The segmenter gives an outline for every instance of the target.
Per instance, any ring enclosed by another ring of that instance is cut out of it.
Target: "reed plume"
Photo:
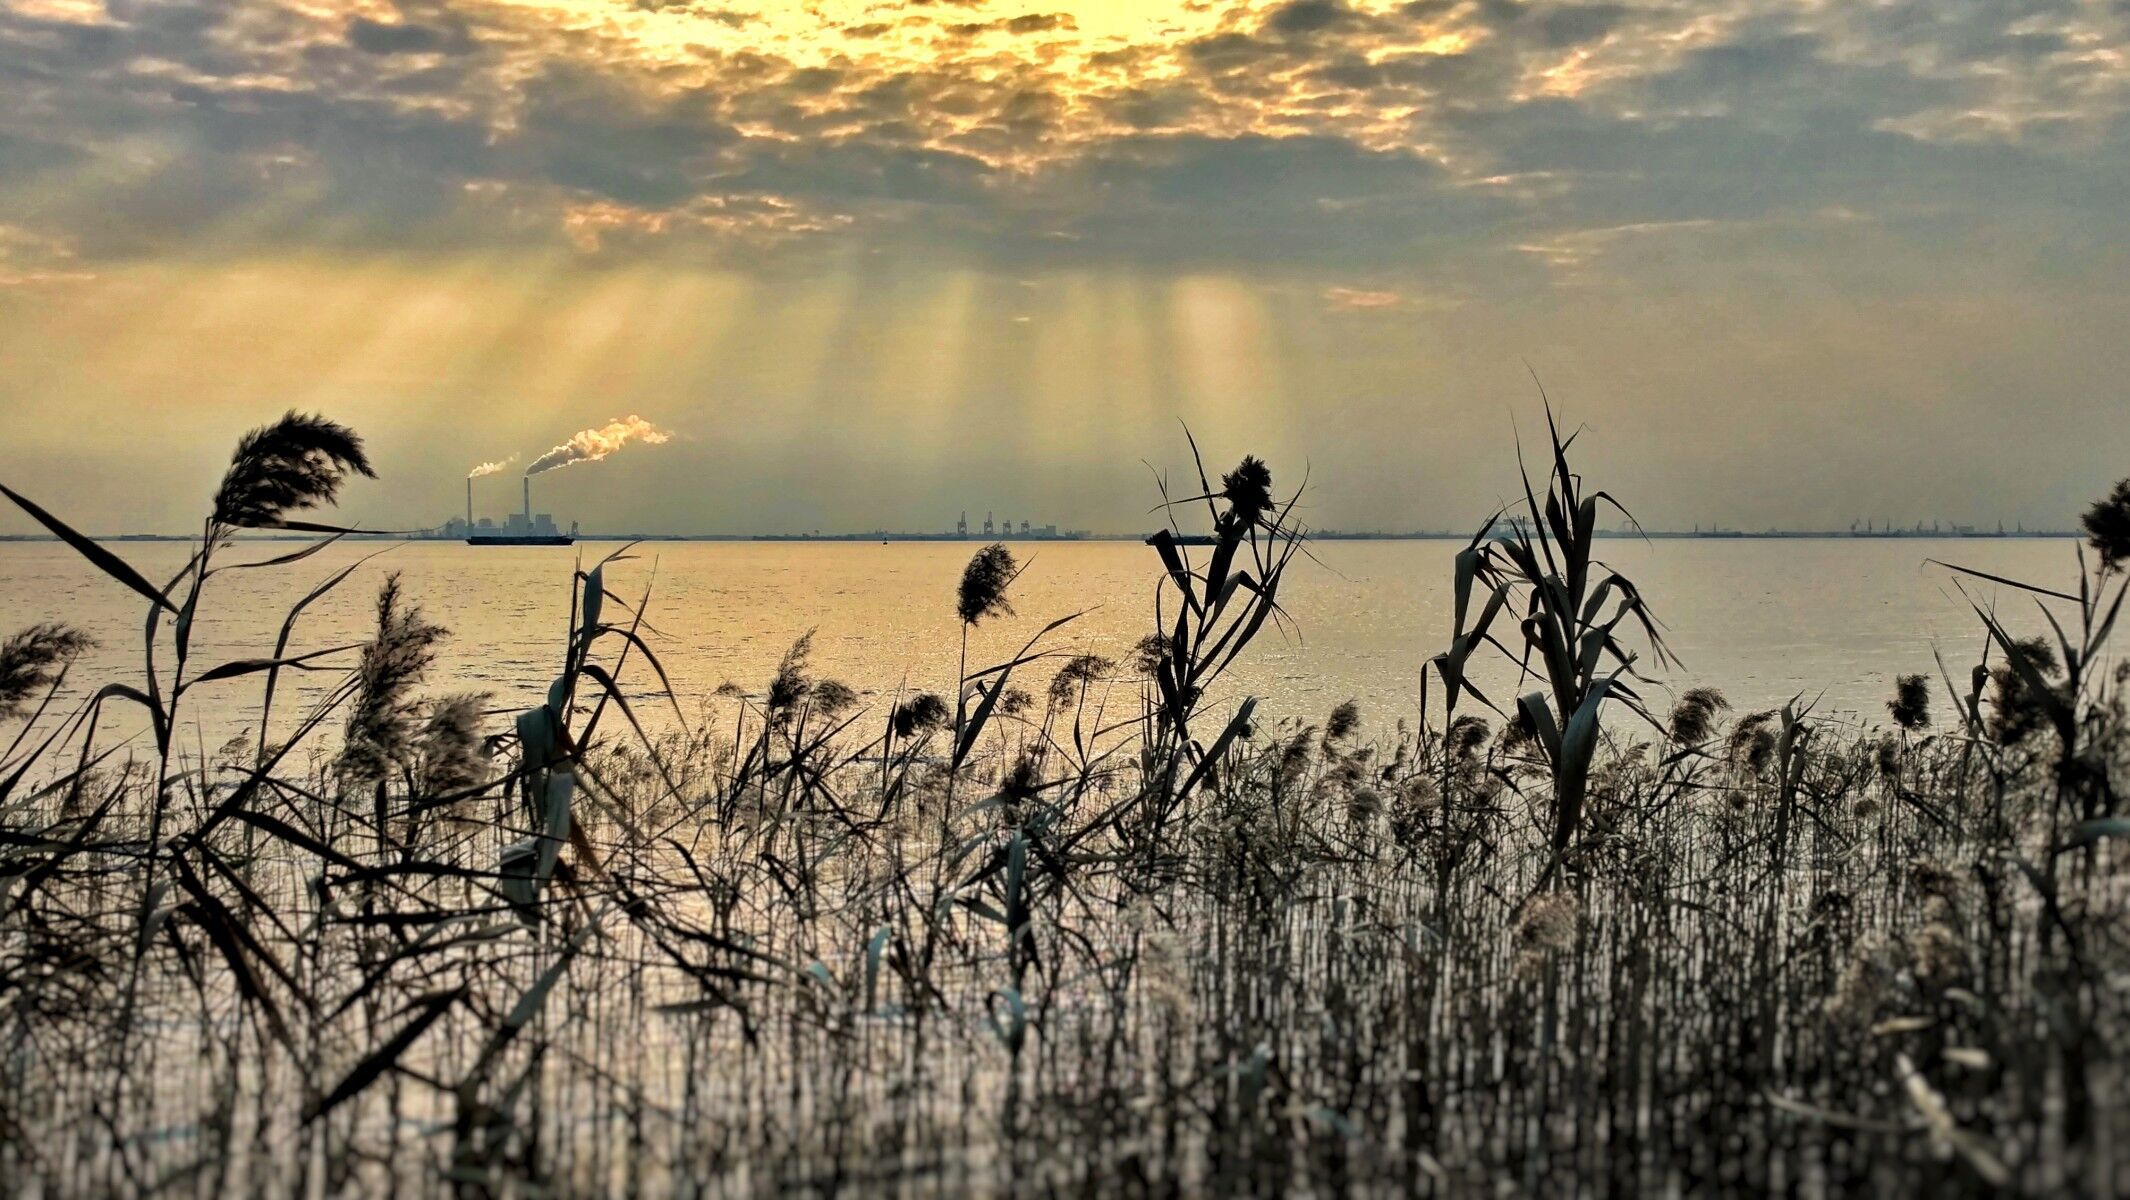
[[[1075,701],[1094,683],[1107,677],[1114,670],[1115,662],[1105,657],[1092,653],[1077,655],[1067,660],[1053,678],[1049,688],[1049,698],[1053,704],[1062,707]]]
[[[336,774],[348,785],[370,784],[384,779],[393,764],[407,762],[415,747],[414,732],[421,705],[412,693],[434,661],[438,647],[448,631],[425,620],[418,606],[403,601],[399,573],[393,572],[381,585],[376,606],[376,633],[364,648],[357,669],[357,688],[344,729],[343,746],[336,763]]]
[[[841,680],[825,679],[814,682],[811,693],[811,706],[813,711],[826,718],[834,718],[856,706],[859,698],[855,690]]]
[[[95,643],[87,634],[57,622],[43,622],[20,631],[0,643],[0,721],[10,720],[20,715],[31,697],[49,688],[76,657]]]
[[[214,499],[213,522],[222,528],[271,528],[281,525],[289,511],[334,503],[348,473],[376,478],[359,436],[347,427],[320,416],[290,411],[275,423],[254,429],[242,436]]]
[[[1574,947],[1580,918],[1580,905],[1573,894],[1557,891],[1539,894],[1528,901],[1513,928],[1513,939],[1518,952],[1515,967],[1518,974],[1527,976],[1539,970],[1550,957],[1567,952]]]
[[[1491,730],[1485,720],[1472,714],[1464,714],[1455,718],[1451,723],[1444,739],[1445,748],[1452,757],[1459,760],[1469,760],[1484,745],[1491,734]]]
[[[1342,741],[1356,732],[1360,725],[1360,710],[1357,701],[1349,699],[1334,707],[1328,717],[1322,734],[1326,743]]]
[[[1222,476],[1221,496],[1229,505],[1224,521],[1236,532],[1261,524],[1274,505],[1272,494],[1272,475],[1268,465],[1254,456],[1245,456],[1235,469]]]
[[[1138,674],[1148,677],[1158,676],[1172,657],[1172,640],[1168,635],[1157,632],[1143,636],[1134,646],[1133,663]]]
[[[979,550],[968,563],[961,578],[957,593],[957,614],[964,626],[973,626],[988,616],[1014,614],[1005,592],[1018,574],[1018,567],[1010,551],[1002,543],[992,543]]]
[[[2130,477],[2117,482],[2109,494],[2093,504],[2083,516],[2082,524],[2089,537],[2089,544],[2100,555],[2104,568],[2112,570],[2130,562]]]
[[[922,693],[898,706],[893,713],[892,722],[896,736],[907,739],[917,733],[939,728],[951,718],[951,712],[946,702],[940,696],[930,693]]]
[[[1684,693],[1674,705],[1669,718],[1669,728],[1674,741],[1683,745],[1692,746],[1707,742],[1713,733],[1720,714],[1730,708],[1730,703],[1719,690],[1708,687],[1695,687]]]
[[[1907,674],[1898,677],[1894,694],[1887,703],[1888,710],[1896,725],[1905,731],[1913,733],[1926,728],[1930,723],[1928,679],[1923,674]]]
[[[1727,743],[1728,758],[1736,766],[1754,775],[1760,774],[1772,760],[1777,746],[1777,737],[1773,727],[1778,714],[1772,709],[1749,714],[1739,719],[1734,726]]]
[[[773,723],[787,723],[800,704],[811,692],[814,684],[808,670],[814,630],[809,630],[793,643],[780,661],[778,669],[771,682],[764,706]]]
[[[2049,698],[2037,693],[2025,674],[2007,663],[1990,669],[1992,710],[1987,725],[1990,738],[2002,744],[2019,743],[2051,725],[2048,706]],[[2050,685],[2062,675],[2062,665],[2054,649],[2045,638],[2016,639],[2013,644],[2039,678]]]
[[[465,790],[487,778],[490,763],[484,751],[480,722],[487,694],[469,691],[431,701],[419,732],[416,749],[419,765],[420,792],[432,796]]]

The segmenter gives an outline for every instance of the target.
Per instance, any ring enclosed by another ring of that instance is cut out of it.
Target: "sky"
[[[292,406],[342,419],[367,437],[383,479],[349,489],[345,511],[372,526],[428,525],[462,509],[466,471],[516,454],[520,465],[475,482],[484,513],[513,505],[518,471],[575,432],[634,415],[672,436],[538,477],[535,506],[593,529],[680,533],[943,527],[963,510],[1104,531],[1145,527],[1157,470],[1188,471],[1187,425],[1216,467],[1259,453],[1318,528],[1462,528],[1516,490],[1515,443],[1543,426],[1538,386],[1584,438],[1584,469],[1652,526],[1842,528],[1858,518],[2063,526],[2129,466],[2130,4],[2120,0],[1285,1],[1068,4],[959,0],[355,0],[0,0],[0,479],[92,531],[193,529],[236,435]]]

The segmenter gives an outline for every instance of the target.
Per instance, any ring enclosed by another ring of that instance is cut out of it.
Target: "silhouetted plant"
[[[1237,530],[1260,526],[1273,509],[1272,475],[1268,466],[1260,459],[1246,455],[1235,469],[1222,476],[1221,496],[1228,505],[1221,519]]]
[[[1490,619],[1501,601],[1520,592],[1523,601],[1522,648],[1512,654],[1524,670],[1534,661],[1548,690],[1523,694],[1517,702],[1542,751],[1552,777],[1552,860],[1542,874],[1541,887],[1566,855],[1580,826],[1605,703],[1617,699],[1652,724],[1632,685],[1635,656],[1618,638],[1623,623],[1632,619],[1660,666],[1674,663],[1635,584],[1594,557],[1600,503],[1632,518],[1607,492],[1588,490],[1567,457],[1577,435],[1562,438],[1549,405],[1546,418],[1552,459],[1548,487],[1542,503],[1526,470],[1522,476],[1527,516],[1518,516],[1469,563],[1460,560],[1458,618],[1461,631],[1465,593],[1473,577],[1494,589],[1485,613]],[[1466,681],[1450,685],[1451,703],[1460,688],[1478,695]],[[1474,550],[1496,522],[1490,520],[1474,540]]]
[[[1112,660],[1098,654],[1081,654],[1069,658],[1053,677],[1049,690],[1051,704],[1062,707],[1079,699],[1090,686],[1108,677],[1115,667]]]
[[[1444,747],[1452,758],[1468,760],[1484,746],[1491,733],[1487,722],[1481,718],[1468,713],[1454,719],[1445,733]]]
[[[827,719],[838,717],[856,707],[860,701],[857,693],[848,685],[839,680],[825,679],[815,683],[811,690],[811,705],[814,712]]]
[[[1694,687],[1681,695],[1672,708],[1668,724],[1673,741],[1685,746],[1700,746],[1711,739],[1720,715],[1732,706],[1719,690],[1708,687]]]
[[[1353,735],[1360,727],[1360,710],[1357,702],[1350,699],[1335,706],[1329,715],[1324,727],[1323,736],[1327,742],[1341,741]]]
[[[482,782],[490,772],[489,758],[483,749],[484,738],[480,723],[488,693],[460,693],[429,702],[418,736],[419,793],[427,797],[460,792]]]
[[[1156,592],[1155,629],[1137,644],[1135,662],[1151,683],[1140,759],[1151,789],[1134,834],[1143,849],[1154,844],[1179,803],[1213,773],[1236,740],[1250,730],[1256,698],[1245,697],[1220,733],[1205,744],[1193,736],[1192,723],[1208,685],[1225,671],[1269,622],[1284,619],[1276,597],[1292,557],[1302,549],[1303,533],[1289,518],[1300,491],[1282,505],[1273,501],[1271,469],[1250,455],[1224,476],[1219,491],[1211,487],[1195,442],[1187,433],[1200,492],[1184,499],[1171,498],[1166,479],[1157,477],[1169,526],[1148,537],[1166,574]],[[1177,508],[1200,502],[1205,504],[1213,544],[1200,566],[1174,523]]]
[[[2095,502],[2083,516],[2082,524],[2089,536],[2089,544],[2099,555],[2104,569],[2116,569],[2130,562],[2130,477],[2117,482],[2108,495]]]
[[[407,762],[414,746],[416,724],[421,705],[414,692],[431,665],[448,631],[425,620],[419,607],[403,600],[398,572],[391,573],[382,584],[376,604],[376,629],[372,640],[364,646],[356,672],[356,690],[343,732],[342,746],[335,771],[346,784],[358,786],[378,783],[394,765]]]
[[[2043,599],[2086,615],[2051,644],[2013,637],[1990,612],[1991,659],[2061,744],[1883,736],[1788,704],[1718,728],[1727,704],[1706,688],[1679,697],[1656,747],[1601,729],[1563,879],[1556,880],[1560,751],[1542,740],[1554,697],[1510,705],[1499,739],[1456,699],[1476,695],[1454,654],[1423,675],[1446,684],[1443,725],[1373,742],[1348,704],[1316,728],[1256,717],[1247,698],[1212,739],[1193,734],[1196,709],[1234,647],[1280,616],[1271,594],[1300,533],[1250,460],[1205,493],[1213,537],[1161,537],[1160,607],[1136,715],[1108,722],[1089,696],[1113,665],[1076,654],[1048,680],[1054,708],[1093,709],[1067,740],[1049,719],[975,746],[987,719],[1034,703],[1011,679],[1043,651],[961,673],[963,711],[925,692],[862,724],[848,687],[812,676],[801,639],[759,706],[722,687],[735,721],[642,726],[622,666],[659,667],[644,619],[604,583],[620,552],[572,575],[572,614],[551,684],[491,733],[480,697],[414,695],[431,628],[388,580],[367,646],[291,649],[296,617],[360,565],[350,561],[291,608],[273,653],[188,672],[160,615],[193,610],[214,543],[165,588],[10,491],[19,505],[151,606],[148,667],[22,728],[0,774],[0,1175],[52,1196],[164,1190],[662,1191],[1456,1194],[1470,1180],[1509,1180],[1529,1195],[1703,1190],[1845,1194],[2106,1192],[2107,1140],[2130,1126],[2110,1052],[2130,1025],[2119,883],[2129,830],[2108,783],[2130,767],[2130,725],[2104,643],[2120,600],[2109,569]],[[1484,535],[1459,557],[1460,593],[1521,616],[1509,661],[1545,672],[1543,627],[1576,559],[1549,529],[1503,534],[1552,568],[1533,580]],[[167,728],[183,694],[256,675],[268,682],[255,737],[212,743]],[[1595,560],[1569,629],[1607,678],[1627,666],[1596,630],[1615,618]],[[366,804],[351,804],[323,735],[347,722],[379,756]],[[272,718],[271,680],[362,654],[294,717]],[[49,697],[73,648],[50,636],[1,676]],[[153,757],[97,728],[98,711],[125,703],[159,722]],[[1452,631],[1468,652],[1496,636],[1464,611]],[[958,717],[951,755],[924,736]],[[257,562],[299,561],[331,539]]]
[[[814,631],[810,630],[798,638],[786,651],[770,684],[764,702],[764,708],[772,723],[780,725],[788,722],[813,689],[814,683],[808,671]]]
[[[1727,742],[1727,757],[1733,765],[1753,776],[1762,775],[1773,761],[1777,747],[1777,713],[1773,710],[1762,710],[1740,717],[1734,725]]]
[[[212,523],[223,528],[266,528],[282,526],[291,511],[335,502],[346,473],[375,477],[359,437],[346,427],[319,416],[291,411],[275,423],[252,430],[243,436],[214,498]]]
[[[951,712],[943,699],[935,694],[922,693],[904,702],[895,709],[892,723],[897,737],[907,739],[919,733],[939,728],[951,718]]]
[[[1918,732],[1930,724],[1929,699],[1929,683],[1926,676],[1919,674],[1904,674],[1897,679],[1895,692],[1888,702],[1889,713],[1897,726],[1908,732]]]
[[[0,722],[20,716],[32,697],[55,686],[73,660],[95,643],[87,634],[56,622],[46,622],[33,625],[10,636],[0,644]]]
[[[985,618],[996,615],[1013,615],[1006,591],[1018,574],[1018,567],[1011,553],[1003,544],[994,543],[981,548],[966,565],[957,590],[957,615],[964,625],[973,626]]]
[[[1987,727],[1991,739],[2004,744],[2019,743],[2051,727],[2050,713],[2056,699],[2056,681],[2062,676],[2062,665],[2054,648],[2042,637],[2014,639],[2006,647],[2006,656],[2017,661],[2000,664],[1991,670],[1991,710]]]

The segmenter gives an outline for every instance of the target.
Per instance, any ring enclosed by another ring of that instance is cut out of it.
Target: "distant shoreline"
[[[1012,534],[968,535],[880,532],[820,534],[711,534],[579,533],[579,542],[633,542],[834,543],[872,542],[985,544],[993,541],[1009,543],[1142,542],[1148,533],[1091,533],[1066,537],[1024,537]],[[1624,531],[1598,530],[1596,538],[1664,540],[1928,540],[1948,541],[2066,539],[2086,536],[2075,530],[2045,531],[1959,532],[1902,530],[1869,532],[1776,530],[1754,531]],[[1307,536],[1314,541],[1470,541],[1471,531],[1360,532],[1354,531],[1313,531]],[[462,538],[434,536],[422,531],[383,531],[348,534],[346,540],[463,542]],[[191,543],[198,535],[128,533],[94,536],[95,541],[111,543]],[[243,541],[298,542],[314,540],[316,535],[260,534],[242,537]],[[0,543],[59,541],[50,534],[0,535]],[[1184,542],[1198,540],[1189,534]]]

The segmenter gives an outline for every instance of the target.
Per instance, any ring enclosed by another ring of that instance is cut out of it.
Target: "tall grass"
[[[1168,526],[1149,540],[1154,623],[1132,664],[1062,651],[1051,620],[1002,663],[961,663],[956,696],[907,695],[871,712],[796,645],[758,692],[684,701],[657,658],[647,566],[626,550],[577,569],[544,696],[437,694],[426,675],[443,632],[388,578],[364,645],[298,650],[304,612],[353,577],[352,566],[300,587],[272,649],[201,667],[187,637],[226,569],[300,571],[339,531],[294,517],[370,466],[352,432],[295,414],[244,439],[186,570],[159,586],[28,498],[5,493],[144,603],[143,672],[60,704],[85,634],[45,622],[0,642],[0,718],[18,724],[0,761],[0,1175],[31,1194],[1434,1194],[2105,1194],[2124,1191],[2127,945],[2124,678],[2106,649],[2125,592],[2120,514],[2103,502],[2076,589],[2036,589],[2047,644],[1979,606],[1989,650],[1934,726],[1927,680],[1896,681],[1886,730],[1822,719],[1805,703],[1736,716],[1706,688],[1655,714],[1641,656],[1669,665],[1650,607],[1591,553],[1597,505],[1549,419],[1547,487],[1482,529],[1456,563],[1454,620],[1417,728],[1376,729],[1349,703],[1313,725],[1207,699],[1268,625],[1304,534],[1257,459],[1162,498]],[[1020,562],[989,546],[942,596],[965,624],[1009,619]],[[258,726],[210,753],[182,724],[195,688],[258,688]],[[315,545],[261,559],[232,533],[245,526],[317,529]],[[1505,654],[1529,689],[1497,700],[1471,683],[1475,655]],[[275,708],[288,671],[334,671],[340,682],[299,713]],[[99,714],[118,703],[147,714],[152,746],[106,737]]]

